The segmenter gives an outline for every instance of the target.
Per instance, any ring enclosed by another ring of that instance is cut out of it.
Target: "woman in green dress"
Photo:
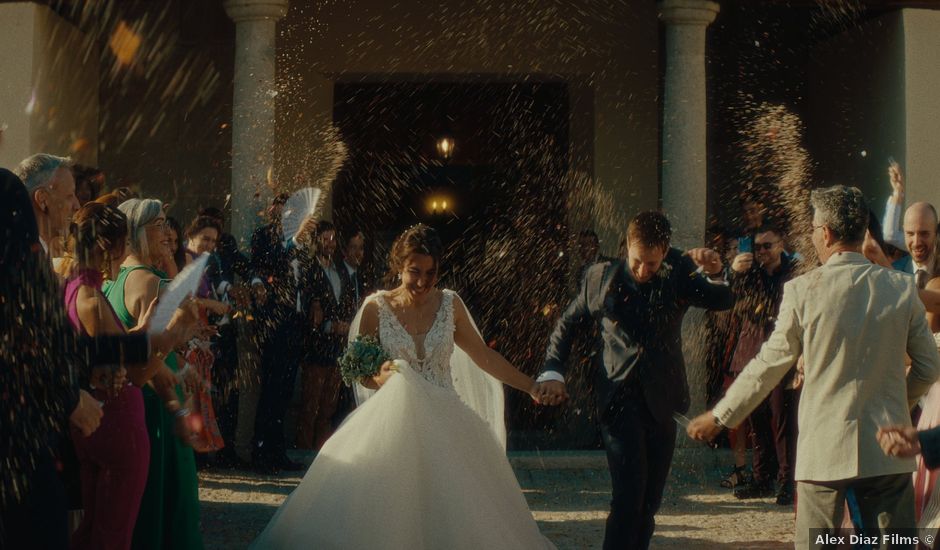
[[[169,548],[181,550],[202,549],[197,476],[193,450],[182,441],[190,434],[187,409],[182,407],[183,395],[177,374],[179,369],[175,352],[166,356],[165,365],[143,388],[146,420],[151,446],[150,464],[146,486],[133,536],[133,549],[158,549]],[[128,219],[130,253],[122,264],[115,280],[105,284],[104,291],[118,316],[127,327],[135,327],[138,318],[158,295],[162,282],[167,279],[167,274],[153,266],[164,263],[169,252],[165,227],[166,219],[161,202],[153,199],[131,199],[118,206]]]

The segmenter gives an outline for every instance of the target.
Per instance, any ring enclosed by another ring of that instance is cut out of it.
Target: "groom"
[[[567,398],[563,375],[577,324],[591,320],[598,326],[603,344],[602,369],[596,368],[594,385],[597,396],[598,413],[613,485],[610,515],[607,519],[604,550],[647,548],[655,528],[654,517],[660,505],[675,446],[676,428],[672,413],[688,411],[689,393],[682,353],[681,330],[683,317],[690,306],[719,310],[731,308],[734,299],[725,281],[720,256],[710,249],[696,248],[684,253],[669,246],[671,228],[664,214],[651,211],[638,214],[627,228],[627,258],[595,264],[586,271],[578,293],[555,326],[549,342],[544,369],[539,378],[542,404],[557,405]]]

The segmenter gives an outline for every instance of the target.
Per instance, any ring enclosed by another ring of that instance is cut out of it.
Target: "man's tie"
[[[355,301],[354,305],[358,308],[359,298],[359,291],[357,279],[357,272],[353,272],[351,275],[351,284],[354,290],[355,294]]]
[[[928,273],[923,269],[918,269],[915,273],[915,282],[918,289],[924,289],[928,281]]]

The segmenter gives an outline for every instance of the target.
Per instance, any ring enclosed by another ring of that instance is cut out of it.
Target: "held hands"
[[[564,383],[556,380],[547,380],[547,381],[536,383],[531,394],[536,402],[543,405],[554,406],[562,404],[569,399],[566,387]]]
[[[877,436],[878,441],[886,455],[890,456],[906,458],[915,456],[921,452],[921,448],[916,428],[912,427],[898,426],[891,426],[878,429]]]
[[[721,257],[717,252],[709,248],[692,248],[685,253],[687,254],[697,266],[702,267],[706,275],[713,276],[720,274],[722,268]]]
[[[748,271],[752,266],[754,261],[754,257],[753,253],[741,253],[736,256],[732,262],[731,269],[736,273],[742,273]]]
[[[722,427],[716,423],[714,414],[710,411],[707,411],[692,420],[687,428],[687,434],[692,439],[705,442],[709,442],[717,436],[721,431]]]

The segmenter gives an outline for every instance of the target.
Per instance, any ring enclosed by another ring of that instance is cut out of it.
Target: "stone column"
[[[247,246],[253,229],[260,224],[258,213],[264,210],[272,195],[267,184],[269,175],[273,170],[273,156],[275,124],[275,96],[276,22],[286,14],[289,0],[224,0],[224,8],[236,25],[236,44],[234,82],[231,202],[232,206],[232,232],[242,246]]]
[[[249,246],[251,233],[261,222],[258,215],[270,201],[272,194],[267,184],[269,175],[273,170],[273,155],[275,132],[275,97],[276,21],[286,14],[289,0],[225,0],[224,7],[236,25],[236,46],[234,80],[231,201],[232,207],[232,232],[243,249]],[[234,446],[237,455],[246,462],[251,460],[251,442],[259,391],[259,352],[255,342],[254,324],[243,321],[238,323],[238,364],[239,400],[236,441],[225,443]]]
[[[665,73],[663,114],[662,206],[673,224],[673,244],[681,248],[701,247],[706,220],[706,110],[705,35],[706,27],[714,20],[719,10],[718,3],[705,0],[662,0],[659,5],[661,19],[665,26],[666,69]]]

